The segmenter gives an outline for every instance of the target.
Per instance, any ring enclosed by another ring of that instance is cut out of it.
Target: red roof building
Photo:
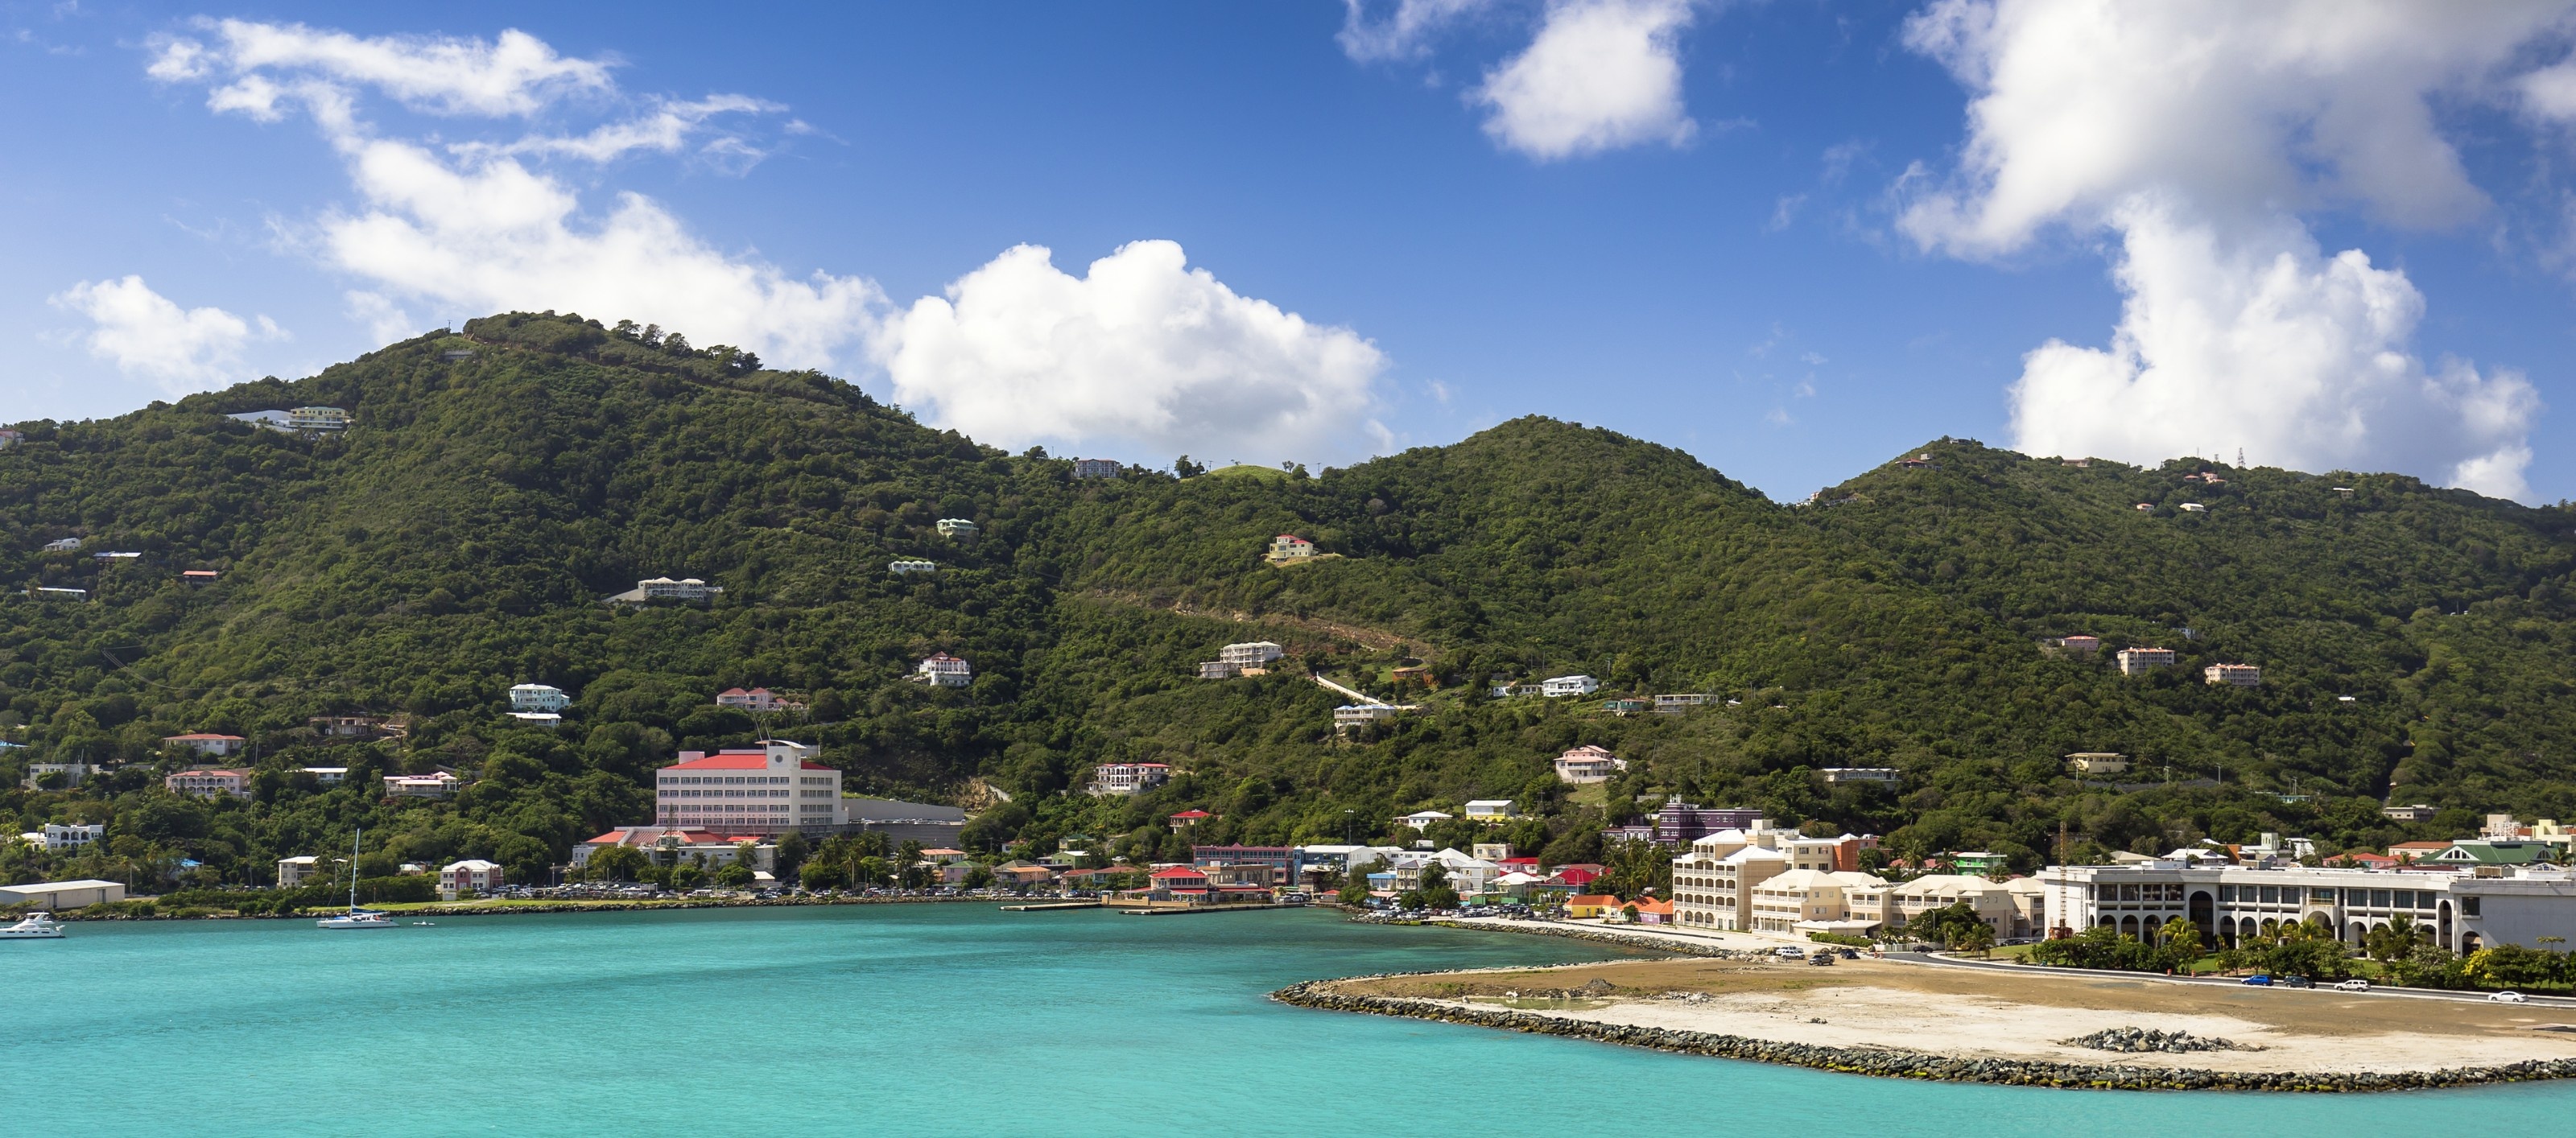
[[[1194,809],[1169,815],[1169,820],[1172,830],[1177,832],[1216,816],[1207,812]]]
[[[716,830],[734,834],[772,835],[802,827],[820,828],[847,824],[847,808],[841,797],[842,772],[811,760],[817,748],[788,741],[764,740],[757,747],[725,749],[713,755],[682,751],[681,761],[656,772],[656,825],[667,827]]]
[[[1589,884],[1603,874],[1605,868],[1596,864],[1585,863],[1562,866],[1551,879],[1555,883],[1570,886],[1581,887]]]

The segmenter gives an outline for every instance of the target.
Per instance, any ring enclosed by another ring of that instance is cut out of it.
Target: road
[[[2149,973],[2051,968],[2042,974],[2056,976],[2090,976],[2186,985],[2210,985],[2302,995],[2352,996],[2359,993],[2337,992],[2325,983],[2309,990],[2279,985],[2244,985],[2239,978],[2171,976]],[[2029,975],[2033,966],[1995,961],[1974,961],[1919,952],[1888,952],[1886,959],[1942,967],[1999,970]],[[2367,996],[2468,1003],[2490,1003],[2485,993],[2459,993],[2374,986]],[[2576,997],[2527,995],[2527,1006],[2576,1009]]]

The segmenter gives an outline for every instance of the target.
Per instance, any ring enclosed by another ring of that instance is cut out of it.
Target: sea
[[[639,1133],[762,1135],[1504,1135],[1760,1133],[1956,1135],[2447,1133],[2552,1133],[2576,1111],[2576,1082],[2377,1095],[2154,1093],[2023,1089],[1877,1079],[1275,1004],[1264,994],[1291,981],[1352,974],[1609,959],[1617,950],[1547,936],[1351,924],[1330,911],[1265,911],[1145,918],[1100,911],[1010,913],[986,904],[924,904],[457,917],[387,931],[323,932],[307,921],[78,923],[61,942],[0,942],[5,1131],[65,1135],[597,1135]]]

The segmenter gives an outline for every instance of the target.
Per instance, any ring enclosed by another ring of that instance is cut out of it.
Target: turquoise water
[[[0,1035],[12,1132],[93,1135],[367,1134],[611,1134],[658,1126],[734,1134],[1560,1134],[1636,1126],[1651,1134],[1734,1129],[1923,1135],[2398,1132],[2555,1132],[2576,1101],[2569,1083],[2381,1096],[2203,1095],[2052,1091],[1888,1081],[1270,1004],[1262,994],[1293,980],[1352,973],[1600,959],[1595,947],[1551,938],[1351,925],[1326,912],[1284,911],[1147,919],[1097,912],[1009,914],[978,904],[457,918],[399,932],[327,933],[301,921],[83,924],[66,941],[0,943],[9,1025]]]

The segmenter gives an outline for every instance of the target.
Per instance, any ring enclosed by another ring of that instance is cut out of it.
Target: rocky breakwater
[[[2576,1077],[2576,1059],[2538,1060],[2504,1065],[2407,1072],[2244,1072],[2102,1063],[2098,1064],[1948,1056],[1892,1049],[1834,1047],[1769,1040],[1726,1034],[1595,1022],[1566,1016],[1473,1007],[1435,1000],[1355,994],[1337,990],[1338,980],[1297,983],[1270,994],[1279,1003],[1324,1010],[1398,1016],[1611,1043],[1663,1051],[1775,1063],[1882,1077],[2081,1089],[2348,1092],[2412,1090]]]

